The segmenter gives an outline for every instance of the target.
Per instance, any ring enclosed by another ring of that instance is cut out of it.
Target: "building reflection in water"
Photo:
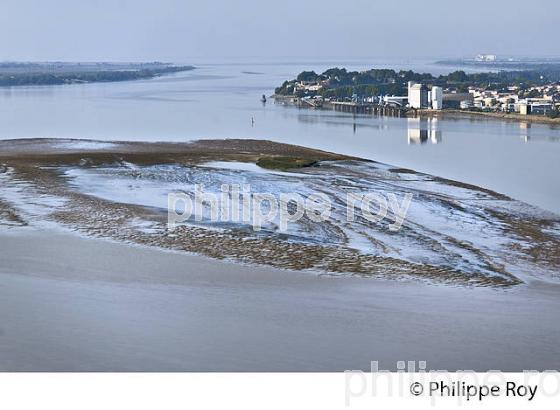
[[[531,139],[530,132],[531,127],[531,123],[527,122],[520,122],[519,125],[521,133],[520,135],[522,140],[523,141],[527,143]]]
[[[560,136],[552,134],[552,130],[557,130],[556,125],[551,125],[549,129],[545,129],[544,125],[540,128],[535,129],[536,133],[532,133],[532,124],[529,122],[519,122],[520,134],[520,139],[525,143],[529,143],[533,141],[539,142],[543,142],[543,141],[556,143],[560,142]],[[543,130],[547,133],[539,135],[539,131],[543,132]]]
[[[424,144],[429,141],[433,144],[437,144],[442,142],[442,131],[439,129],[438,118],[408,118],[408,144]]]

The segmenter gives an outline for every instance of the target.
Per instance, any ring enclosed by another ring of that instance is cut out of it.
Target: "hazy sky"
[[[407,57],[469,56],[480,52],[507,55],[560,55],[558,32],[560,0],[473,0],[465,1],[441,0],[386,0],[382,1],[364,0],[221,0],[217,1],[159,0],[0,0],[0,60],[113,60],[117,61],[160,60],[183,62],[201,58],[242,57]]]

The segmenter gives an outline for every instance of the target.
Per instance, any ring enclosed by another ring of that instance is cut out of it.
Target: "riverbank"
[[[524,115],[513,113],[483,112],[451,109],[436,110],[426,109],[411,109],[396,107],[385,107],[372,104],[360,104],[348,102],[322,102],[311,100],[307,100],[291,96],[271,95],[277,104],[290,105],[300,108],[345,112],[351,114],[365,114],[395,117],[413,117],[436,118],[482,118],[524,123],[547,124],[553,126],[560,126],[560,118],[550,118],[543,115]]]
[[[491,119],[509,121],[521,123],[526,123],[545,124],[560,127],[560,118],[550,118],[543,115],[524,115],[513,113],[481,112],[462,110],[444,109],[439,111],[433,110],[415,110],[415,115],[422,117],[437,118],[468,118]]]

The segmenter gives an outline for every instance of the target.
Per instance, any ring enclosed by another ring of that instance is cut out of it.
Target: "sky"
[[[246,58],[333,58],[469,57],[479,53],[488,53],[506,56],[560,56],[557,25],[560,8],[559,0],[472,0],[459,2],[451,0],[383,0],[209,0],[203,1],[172,0],[2,0],[0,7],[0,61],[158,61],[188,62],[199,59]]]

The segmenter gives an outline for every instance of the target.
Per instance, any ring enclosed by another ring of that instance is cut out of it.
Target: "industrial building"
[[[408,82],[408,103],[411,108],[422,109],[431,108],[437,110],[441,110],[443,107],[443,88],[436,86],[432,87],[431,91],[423,84],[411,82]]]
[[[411,108],[415,108],[419,109],[424,108],[429,108],[429,102],[428,91],[427,87],[423,84],[415,83],[410,81],[408,84],[408,101]]]
[[[382,100],[384,104],[389,105],[396,105],[402,107],[406,106],[408,102],[408,97],[398,96],[384,96]]]
[[[480,62],[496,62],[497,60],[497,56],[492,54],[479,54],[475,57],[475,61]]]
[[[431,90],[431,101],[432,109],[436,110],[440,110],[443,109],[443,91],[442,87],[437,86],[433,86]]]

